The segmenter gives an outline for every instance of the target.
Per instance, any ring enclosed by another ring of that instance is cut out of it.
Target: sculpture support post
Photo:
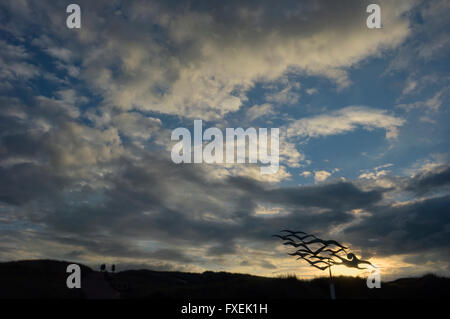
[[[331,265],[327,268],[329,269],[330,281],[330,296],[332,300],[336,299],[335,290],[334,284],[332,280]]]

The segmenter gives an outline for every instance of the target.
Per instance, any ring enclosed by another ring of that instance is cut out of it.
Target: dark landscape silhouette
[[[320,277],[309,280],[299,280],[294,276],[289,275],[273,278],[223,272],[192,273],[145,270],[127,270],[114,273],[95,271],[89,267],[81,265],[82,281],[82,289],[67,289],[66,284],[66,266],[72,262],[48,260],[29,260],[0,263],[0,298],[36,298],[91,299],[131,299],[135,298],[162,299],[220,299],[224,298],[247,299],[261,298],[274,300],[287,299],[329,299],[329,278]],[[450,279],[430,274],[415,278],[404,278],[382,283],[381,289],[367,289],[365,278],[338,276],[334,278],[337,299],[446,298],[450,298]]]

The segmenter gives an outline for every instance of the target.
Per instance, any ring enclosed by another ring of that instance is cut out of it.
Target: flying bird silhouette
[[[301,231],[295,232],[288,230],[283,230],[280,232],[287,232],[290,234],[285,237],[293,237],[301,241],[309,237],[316,238],[317,238],[316,236],[302,232]],[[297,234],[302,234],[305,236],[298,237]]]
[[[288,236],[284,236],[276,234],[271,236],[273,237],[277,237],[283,240],[288,241],[292,241]]]
[[[321,243],[325,245],[325,246],[334,245],[335,245],[341,248],[345,249],[349,248],[338,243],[337,241],[333,240],[324,240],[317,238],[308,242],[304,242],[304,244],[308,245],[309,244],[317,243]]]
[[[338,265],[342,264],[348,267],[360,269],[366,269],[364,268],[359,267],[360,264],[367,264],[371,266],[373,266],[369,261],[363,260],[358,259],[353,253],[349,253],[348,255],[347,253],[347,259],[344,258],[338,255],[334,254],[332,255],[334,256],[341,260],[341,262],[340,263],[336,262],[334,262],[334,265]]]

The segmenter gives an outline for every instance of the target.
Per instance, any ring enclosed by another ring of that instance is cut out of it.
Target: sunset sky
[[[76,261],[96,267],[101,263],[115,263],[119,269],[136,268],[190,271],[226,271],[272,276],[295,272],[302,279],[326,274],[288,256],[289,248],[271,236],[285,228],[307,231],[325,239],[335,239],[349,246],[357,255],[381,267],[382,279],[419,275],[429,272],[450,276],[450,111],[450,1],[316,1],[75,1],[81,7],[81,29],[66,28],[66,6],[74,1],[39,1],[13,0],[0,2],[0,261],[43,258]],[[280,128],[280,167],[278,173],[262,175],[257,164],[174,164],[171,160],[171,131],[179,126],[192,129],[194,120],[203,120],[204,127]],[[368,29],[366,6],[372,2],[381,6],[382,29]],[[336,274],[364,275],[365,272],[335,268]]]

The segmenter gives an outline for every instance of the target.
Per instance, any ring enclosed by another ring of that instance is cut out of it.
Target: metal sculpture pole
[[[369,265],[375,267],[368,261],[359,259],[352,253],[347,252],[348,248],[333,240],[323,240],[311,234],[300,231],[282,230],[281,234],[273,235],[274,237],[278,237],[284,241],[283,245],[290,246],[298,249],[289,255],[299,257],[296,259],[302,259],[306,261],[312,266],[323,271],[328,268],[330,279],[330,296],[332,300],[336,298],[334,286],[332,279],[331,267],[334,265],[343,265],[347,267],[361,269],[367,269],[365,268],[360,268],[360,265]]]
[[[329,269],[330,282],[330,297],[332,300],[336,299],[334,284],[332,280],[331,266],[327,268]]]

